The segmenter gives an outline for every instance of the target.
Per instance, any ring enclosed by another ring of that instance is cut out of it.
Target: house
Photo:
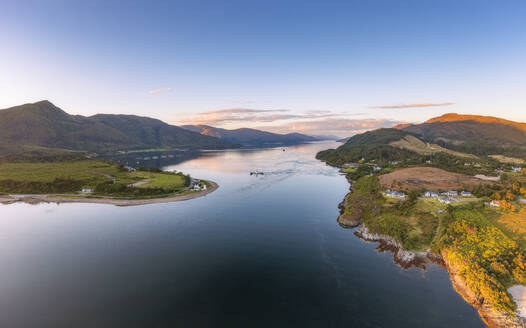
[[[445,197],[447,198],[439,198],[438,201],[445,204],[450,204],[456,202],[460,201],[459,200],[455,198]]]
[[[451,190],[447,192],[447,196],[450,197],[456,197],[458,196],[458,192],[454,190]]]
[[[382,170],[382,167],[381,167],[377,165],[373,167],[374,172],[375,171],[378,171]]]
[[[520,173],[522,170],[522,168],[520,167],[513,167],[511,168],[514,173]]]
[[[424,193],[424,197],[427,198],[435,198],[435,199],[439,197],[438,193],[431,191],[427,191]]]
[[[82,188],[81,191],[81,193],[88,194],[93,192],[93,189],[89,188]]]
[[[192,190],[195,191],[200,191],[201,189],[201,188],[199,184],[195,184],[194,186],[193,184]]]
[[[358,168],[359,166],[359,164],[357,163],[346,163],[341,166],[344,168]]]
[[[132,167],[128,166],[124,166],[124,170],[125,169],[130,172],[132,172],[136,171],[136,169]]]
[[[400,162],[396,161],[390,161],[390,164],[392,165],[396,165]]]
[[[490,206],[495,207],[500,207],[500,201],[494,200],[493,199],[490,203]]]
[[[405,193],[400,192],[396,191],[387,190],[384,194],[385,196],[390,197],[396,198],[405,199],[406,196]]]
[[[461,194],[462,197],[471,197],[473,196],[471,192],[466,191],[462,191]]]

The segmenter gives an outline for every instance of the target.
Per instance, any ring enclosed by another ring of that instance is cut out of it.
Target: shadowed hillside
[[[25,146],[87,151],[100,153],[124,150],[160,148],[227,148],[235,145],[226,141],[186,130],[176,126],[170,125],[156,119],[131,115],[118,115],[100,114],[88,117],[77,115],[70,115],[48,101],[41,101],[33,104],[27,104],[6,109],[0,111],[0,145],[8,145],[11,149],[16,146]]]
[[[257,129],[243,128],[231,130],[213,127],[205,125],[186,125],[181,127],[204,135],[216,137],[228,142],[241,144],[245,146],[257,146],[283,144],[296,144],[311,141],[322,140],[319,138],[298,133],[279,134],[258,130]]]

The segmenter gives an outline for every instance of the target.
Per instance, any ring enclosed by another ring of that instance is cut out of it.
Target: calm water
[[[337,205],[349,189],[346,180],[334,169],[314,160],[316,150],[333,147],[337,144],[323,143],[279,149],[210,152],[167,168],[189,172],[196,177],[211,179],[219,183],[221,188],[206,197],[184,202],[121,208],[108,205],[80,204],[47,204],[37,205],[17,204],[0,206],[0,327],[483,327],[476,312],[455,293],[444,270],[434,266],[425,271],[418,269],[404,270],[393,264],[391,253],[377,253],[373,244],[363,242],[337,224]],[[252,177],[247,173],[255,168],[268,172],[264,176]]]

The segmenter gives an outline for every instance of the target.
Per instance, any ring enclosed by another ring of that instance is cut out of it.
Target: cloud
[[[265,126],[255,127],[273,132],[280,133],[297,132],[312,135],[334,135],[340,137],[348,137],[353,135],[380,128],[388,128],[403,122],[387,119],[356,119],[334,118],[326,118],[321,120],[315,120],[300,122],[292,122],[274,126]]]
[[[267,110],[250,109],[242,108],[234,108],[230,109],[224,109],[208,111],[197,113],[201,115],[220,114],[224,113],[225,114],[233,114],[252,113],[263,113],[282,112],[286,112],[290,111],[285,109]]]
[[[170,87],[168,88],[166,88],[156,89],[148,91],[148,93],[152,95],[166,92],[170,91],[173,89]]]
[[[283,133],[298,132],[313,135],[328,135],[342,137],[347,137],[359,133],[384,127],[391,127],[403,122],[386,119],[376,119],[372,118],[362,119],[355,117],[367,113],[335,112],[327,110],[311,110],[299,112],[294,112],[287,109],[261,109],[239,108],[228,108],[197,113],[184,118],[180,118],[175,124],[184,125],[188,124],[197,125],[208,125],[230,129],[245,127],[254,128],[279,133]]]
[[[301,113],[291,113],[291,111],[286,109],[272,109],[270,110],[262,109],[233,108],[231,109],[224,109],[201,112],[187,118],[179,119],[178,124],[198,124],[220,126],[231,123],[239,123],[243,122],[247,124],[260,123],[268,123],[289,120],[317,119],[334,116],[341,115],[327,111],[312,111]]]
[[[442,103],[421,103],[409,104],[391,105],[375,106],[371,106],[368,108],[383,109],[401,109],[414,108],[433,107],[448,106],[456,104],[453,102],[444,102]]]

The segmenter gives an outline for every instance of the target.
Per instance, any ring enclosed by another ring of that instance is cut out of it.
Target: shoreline
[[[21,195],[12,195],[0,196],[0,204],[6,205],[21,202],[29,204],[50,203],[80,203],[103,204],[107,204],[117,206],[134,206],[165,203],[175,202],[189,200],[203,197],[213,192],[219,188],[219,185],[213,181],[207,180],[210,186],[207,190],[184,195],[179,195],[175,194],[164,197],[145,199],[130,199],[106,197],[102,196],[101,198],[91,197],[76,197],[71,195],[49,194]]]
[[[415,252],[404,250],[401,244],[391,236],[372,233],[361,223],[361,218],[355,217],[349,217],[343,213],[347,205],[347,194],[342,202],[338,206],[340,212],[337,221],[341,227],[354,230],[354,235],[366,242],[378,242],[377,251],[379,252],[390,251],[393,255],[393,262],[403,268],[408,269],[412,267],[420,268],[425,270],[425,264],[430,263],[434,263],[444,268],[448,273],[452,285],[455,291],[468,303],[476,309],[481,320],[490,328],[526,328],[526,319],[519,316],[513,316],[493,310],[490,305],[486,303],[467,286],[455,266],[447,261],[447,249],[440,254],[435,254],[431,250],[427,250],[420,252]]]

